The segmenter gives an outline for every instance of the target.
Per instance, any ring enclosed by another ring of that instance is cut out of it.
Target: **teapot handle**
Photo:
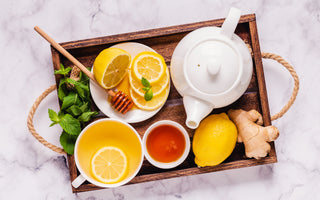
[[[241,16],[241,10],[240,10],[236,8],[232,7],[229,12],[227,17],[221,27],[221,34],[231,39],[232,35],[233,35],[238,23]]]

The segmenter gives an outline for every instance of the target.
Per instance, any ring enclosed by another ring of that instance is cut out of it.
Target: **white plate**
[[[120,113],[113,108],[108,100],[108,96],[107,92],[96,85],[90,80],[90,90],[93,100],[97,106],[100,110],[102,112],[109,117],[119,119],[129,123],[135,123],[143,121],[148,119],[155,115],[162,107],[152,111],[147,111],[139,109],[133,109],[129,111],[124,115]],[[134,57],[141,52],[146,51],[151,51],[155,52],[153,49],[145,45],[139,43],[131,42],[125,42],[127,43],[123,43],[117,44],[111,47],[115,47],[120,48],[128,52],[131,56],[132,61]]]

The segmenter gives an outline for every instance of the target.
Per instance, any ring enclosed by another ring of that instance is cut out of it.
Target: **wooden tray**
[[[131,41],[141,43],[151,47],[165,58],[167,65],[170,65],[171,56],[178,42],[187,34],[191,31],[201,27],[210,26],[222,26],[224,19],[215,20],[148,30],[90,39],[61,43],[62,46],[87,67],[91,67],[97,54],[104,49],[118,43]],[[246,110],[255,109],[262,114],[265,126],[271,125],[268,102],[261,56],[255,15],[251,14],[242,16],[236,30],[236,34],[240,36],[247,44],[251,46],[254,68],[251,82],[245,94],[237,101],[233,104],[227,107],[219,109],[215,109],[212,113],[217,113],[224,112],[231,108],[241,108]],[[218,166],[199,168],[195,165],[192,149],[187,159],[179,166],[173,169],[168,170],[164,170],[154,167],[145,160],[140,171],[136,177],[127,184],[132,184],[176,177],[206,173],[211,172],[252,166],[273,163],[277,162],[277,159],[274,144],[275,143],[271,142],[271,151],[268,156],[259,160],[245,158],[243,144],[237,144],[231,156]],[[195,130],[188,129],[185,125],[186,116],[182,102],[182,98],[177,92],[172,83],[168,100],[159,113],[150,119],[140,123],[132,124],[137,130],[142,137],[147,127],[154,122],[163,119],[169,119],[178,122],[184,126],[192,139]],[[53,63],[54,69],[59,69],[61,62],[66,66],[73,66],[68,60],[51,47]],[[68,155],[68,163],[70,172],[71,182],[80,174],[76,167],[74,157]],[[73,192],[79,192],[95,190],[101,188],[86,182],[78,188],[72,188]],[[60,76],[55,75],[57,85],[58,85]]]

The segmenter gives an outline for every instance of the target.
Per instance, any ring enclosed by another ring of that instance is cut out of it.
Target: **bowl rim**
[[[74,153],[74,157],[77,168],[82,176],[88,181],[93,184],[100,187],[107,188],[112,188],[124,185],[130,181],[137,175],[141,168],[144,160],[144,150],[141,138],[138,132],[128,123],[119,119],[111,118],[104,118],[94,121],[86,126],[81,132],[78,137],[75,144]],[[104,121],[111,121],[118,122],[126,126],[132,130],[138,138],[141,150],[141,154],[139,166],[136,169],[134,173],[121,181],[116,183],[113,183],[109,184],[100,182],[88,176],[81,167],[77,155],[77,150],[79,143],[79,141],[82,136],[87,130],[88,128],[93,126],[98,123],[102,122]]]
[[[163,169],[170,169],[178,166],[185,161],[189,154],[191,146],[190,142],[190,138],[188,133],[184,127],[180,124],[174,121],[170,120],[161,120],[156,122],[149,126],[147,130],[145,131],[142,142],[143,142],[144,153],[147,160],[154,166]],[[151,131],[155,128],[160,126],[163,125],[171,125],[179,129],[182,133],[184,137],[186,144],[184,151],[181,157],[177,160],[172,162],[166,163],[160,162],[153,159],[149,154],[146,145],[147,138]]]

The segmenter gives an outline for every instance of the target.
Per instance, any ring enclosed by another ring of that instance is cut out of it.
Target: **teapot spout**
[[[183,102],[184,106],[187,116],[186,123],[187,127],[191,128],[192,129],[196,129],[198,126],[201,120],[205,117],[213,110],[214,106],[214,105],[208,102],[202,100],[198,98],[190,96],[184,96],[183,98]]]

